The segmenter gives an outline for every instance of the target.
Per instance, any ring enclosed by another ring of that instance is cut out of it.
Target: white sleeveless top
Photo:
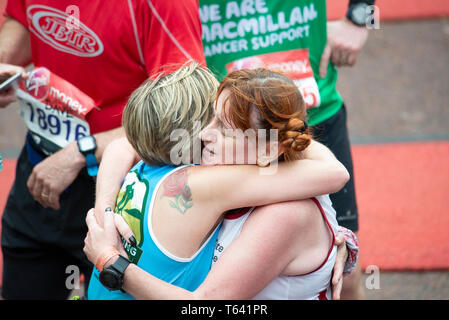
[[[260,292],[252,299],[259,300],[331,300],[331,282],[332,272],[336,258],[337,248],[335,244],[334,237],[337,231],[338,225],[336,218],[336,213],[332,206],[331,200],[328,195],[322,195],[312,199],[317,205],[321,212],[323,217],[331,231],[333,239],[327,257],[320,267],[309,273],[296,276],[288,276],[280,275],[275,278]],[[219,232],[217,243],[215,248],[212,266],[218,259],[231,242],[238,237],[246,220],[255,207],[251,208],[244,208],[234,213],[226,215]]]

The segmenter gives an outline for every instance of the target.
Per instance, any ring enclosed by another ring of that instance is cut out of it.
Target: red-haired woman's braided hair
[[[290,149],[294,152],[301,152],[309,146],[311,142],[311,137],[309,134],[309,129],[306,122],[298,118],[290,118],[284,128],[279,131],[279,141],[286,151]]]
[[[218,92],[218,97],[225,89],[229,90],[228,100],[229,104],[229,111],[226,116],[228,121],[244,131],[250,128],[267,130],[278,129],[278,141],[283,148],[283,158],[287,161],[295,160],[300,158],[300,154],[312,141],[306,121],[306,110],[303,98],[297,87],[290,78],[279,72],[260,68],[258,69],[242,69],[229,73],[221,83]],[[266,137],[270,136],[268,131]]]

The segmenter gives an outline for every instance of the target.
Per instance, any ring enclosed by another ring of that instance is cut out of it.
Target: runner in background
[[[84,238],[87,230],[84,213],[94,205],[95,186],[94,181],[96,163],[100,162],[104,148],[111,140],[124,135],[121,126],[121,114],[131,92],[150,76],[160,71],[163,65],[180,65],[189,60],[204,61],[197,1],[121,0],[95,2],[84,0],[75,2],[66,0],[9,0],[6,9],[6,19],[0,31],[0,75],[10,75],[24,71],[23,67],[32,62],[35,67],[42,67],[77,88],[94,101],[95,106],[81,122],[67,112],[56,111],[53,105],[43,105],[30,98],[21,97],[20,102],[25,120],[30,129],[18,160],[16,176],[2,219],[3,281],[2,296],[7,299],[66,299],[71,288],[66,285],[67,267],[74,265],[89,279],[92,267],[82,251]],[[0,95],[0,107],[5,107],[16,98],[13,91]]]
[[[337,76],[336,66],[353,66],[368,36],[367,23],[369,10],[368,5],[374,4],[374,0],[350,0],[347,15],[344,19],[334,22],[327,22],[325,0],[308,0],[294,1],[274,0],[270,1],[256,0],[252,1],[200,0],[200,12],[203,33],[202,38],[208,67],[215,72],[220,81],[229,72],[243,68],[255,68],[262,67],[283,71],[297,84],[307,104],[308,110],[308,120],[315,138],[327,146],[346,167],[350,173],[351,179],[342,190],[330,196],[337,213],[338,224],[358,232],[358,216],[354,186],[353,167],[346,121],[346,108],[341,97],[336,88]],[[364,299],[364,293],[361,283],[361,271],[359,266],[343,283],[342,299]]]

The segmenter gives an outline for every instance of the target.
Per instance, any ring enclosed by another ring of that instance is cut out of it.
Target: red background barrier
[[[375,4],[379,9],[380,21],[414,19],[445,17],[449,16],[449,1],[445,0],[376,0]],[[345,15],[349,0],[327,0],[328,19],[331,20],[339,19]]]
[[[441,17],[449,17],[449,1],[445,0],[377,0],[376,5],[379,9],[380,17],[381,21],[409,19],[417,19]],[[328,19],[333,20],[338,19],[344,16],[347,8],[348,0],[327,0]],[[0,12],[3,12],[6,0],[0,0]],[[4,19],[2,15],[0,18],[0,25]]]

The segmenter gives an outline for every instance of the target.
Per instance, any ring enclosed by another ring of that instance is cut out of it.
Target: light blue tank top
[[[122,242],[130,260],[149,273],[160,279],[190,291],[194,291],[204,280],[210,269],[215,246],[220,225],[216,228],[208,239],[192,257],[188,258],[178,257],[165,250],[155,237],[151,224],[152,210],[158,189],[163,180],[170,174],[182,168],[169,165],[161,166],[148,166],[142,160],[132,168],[125,178],[117,198],[115,212],[121,214],[130,226],[137,241],[137,247],[132,247],[122,238]],[[99,272],[95,267],[90,280],[87,294],[87,298],[91,300],[123,300],[134,299],[131,295],[118,291],[109,291],[99,282]],[[178,188],[174,184],[171,188]]]

